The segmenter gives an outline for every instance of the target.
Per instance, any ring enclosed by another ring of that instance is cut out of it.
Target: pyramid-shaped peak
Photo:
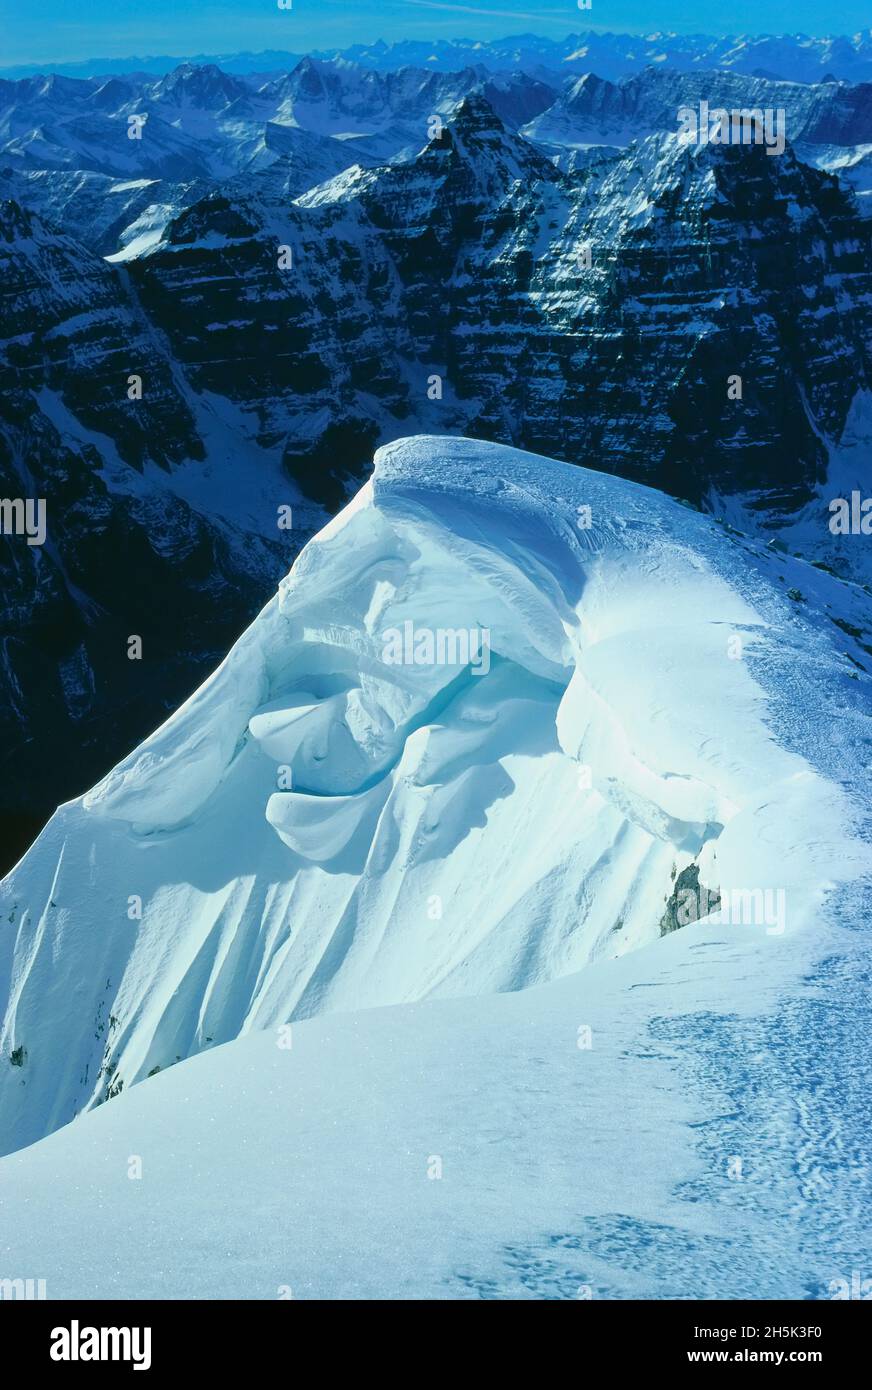
[[[441,133],[434,135],[423,153],[424,157],[432,157],[437,153],[445,154],[485,176],[498,170],[505,175],[537,181],[543,179],[551,180],[557,176],[553,165],[535,146],[506,127],[482,93],[475,91],[464,97],[444,120]]]
[[[196,65],[185,61],[169,73],[155,86],[154,95],[161,99],[182,100],[206,108],[216,109],[247,94],[248,88],[240,79],[226,73],[214,63]]]
[[[455,109],[450,122],[452,129],[458,134],[478,134],[488,131],[505,134],[505,127],[484,95],[479,91],[472,91],[463,97]]]

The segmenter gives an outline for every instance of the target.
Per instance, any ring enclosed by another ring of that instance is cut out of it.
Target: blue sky
[[[280,12],[274,0],[101,0],[0,0],[0,67],[31,63],[72,62],[89,58],[157,54],[186,55],[272,48],[298,52],[383,39],[471,37],[484,40],[528,31],[557,38],[582,28],[648,32],[659,29],[712,33],[763,32],[849,33],[872,24],[869,0],[846,0],[834,9],[805,0],[735,0],[718,8],[676,0],[659,0],[655,5],[639,0],[594,0],[591,11],[578,11],[576,0],[381,0],[293,0],[293,10]]]

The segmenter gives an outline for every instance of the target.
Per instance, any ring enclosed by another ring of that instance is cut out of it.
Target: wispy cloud
[[[566,20],[566,10],[551,10],[543,9],[533,12],[489,8],[462,4],[448,3],[443,0],[404,0],[408,5],[435,10],[456,12],[473,15],[502,18],[538,20],[550,16]]]

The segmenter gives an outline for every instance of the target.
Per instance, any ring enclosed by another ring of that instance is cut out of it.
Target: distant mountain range
[[[872,28],[850,36],[812,37],[805,35],[745,35],[720,37],[653,32],[646,35],[586,31],[557,40],[527,34],[494,41],[452,40],[384,42],[312,52],[309,56],[325,60],[340,58],[373,70],[392,71],[404,66],[420,66],[444,73],[482,62],[492,70],[535,71],[545,67],[567,76],[592,71],[611,79],[637,72],[652,64],[684,71],[718,68],[747,75],[772,77],[811,83],[833,78],[851,81],[872,80]],[[19,78],[50,72],[78,77],[131,73],[165,74],[186,61],[198,65],[216,63],[228,74],[267,74],[292,68],[306,55],[268,49],[259,53],[210,54],[96,59],[83,62],[0,67],[0,76]]]
[[[524,72],[492,72],[480,63],[448,74],[413,67],[381,73],[344,62],[305,58],[292,70],[254,84],[214,66],[182,66],[160,78],[137,76],[79,79],[52,76],[0,82],[0,173],[8,180],[6,192],[75,233],[104,255],[135,256],[156,243],[171,216],[215,187],[256,175],[281,198],[293,198],[354,164],[369,167],[414,158],[427,143],[433,117],[448,118],[466,96],[481,94],[509,131],[519,131],[567,170],[595,154],[614,153],[651,133],[676,131],[678,109],[706,100],[712,106],[784,109],[787,136],[808,163],[840,175],[872,208],[872,84],[823,83],[812,86],[712,71],[685,73],[655,67],[614,82],[593,73],[545,80]]]

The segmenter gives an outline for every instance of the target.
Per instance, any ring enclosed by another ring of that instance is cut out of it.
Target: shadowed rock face
[[[0,538],[0,731],[4,772],[0,812],[40,817],[85,787],[164,717],[209,670],[266,599],[302,542],[365,476],[374,446],[417,431],[460,433],[507,443],[643,481],[704,506],[713,495],[736,499],[766,527],[788,522],[816,496],[859,389],[870,386],[870,228],[833,177],[760,147],[692,149],[658,136],[565,175],[533,145],[504,126],[482,96],[472,96],[417,158],[390,167],[349,169],[294,201],[282,171],[236,180],[172,218],[157,250],[117,266],[15,203],[5,203],[0,233],[4,288],[0,433],[0,496],[47,498],[50,536],[41,550],[14,536]],[[292,536],[276,538],[275,507],[300,500]],[[143,636],[144,661],[126,657],[131,634]],[[127,399],[130,375],[143,378],[142,401]],[[727,377],[742,378],[742,400],[728,399]],[[279,269],[279,247],[291,247],[291,267]]]
[[[288,466],[317,494],[300,442],[338,412],[345,420],[373,421],[386,439],[413,420],[423,427],[451,427],[618,472],[700,502],[712,491],[743,495],[773,522],[807,502],[824,475],[828,442],[839,442],[857,389],[870,381],[870,235],[854,204],[833,179],[800,163],[790,150],[774,158],[761,147],[691,149],[657,138],[566,178],[527,143],[505,131],[482,99],[470,98],[445,133],[412,162],[380,170],[354,171],[300,199],[283,217],[283,234],[294,248],[293,273],[277,270],[274,227],[250,200],[235,215],[222,198],[199,203],[173,225],[167,245],[132,268],[144,304],[199,388],[231,393],[257,409],[265,444],[285,436]],[[248,284],[244,326],[230,323],[242,280]],[[426,398],[430,372],[444,377],[441,401]],[[742,376],[742,401],[728,399],[728,376]],[[580,255],[590,245],[590,269]]]
[[[708,890],[706,885],[700,883],[699,864],[691,863],[675,876],[673,889],[660,923],[660,936],[664,936],[720,908],[720,892]]]
[[[199,682],[260,605],[265,575],[284,569],[277,540],[253,538],[254,557],[247,560],[230,532],[174,494],[167,481],[178,464],[206,460],[206,451],[186,393],[170,357],[139,310],[123,274],[9,202],[0,212],[0,255],[3,283],[3,401],[0,425],[0,496],[45,498],[48,534],[44,546],[30,546],[22,535],[0,537],[2,684],[0,730],[3,770],[0,812],[6,866],[55,803],[70,797]],[[143,382],[142,400],[128,400],[128,377],[135,372]],[[128,637],[142,636],[143,661],[128,660]]]

